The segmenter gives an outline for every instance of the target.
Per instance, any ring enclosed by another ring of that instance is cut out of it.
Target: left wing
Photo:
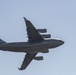
[[[27,53],[25,56],[24,60],[21,66],[22,67],[18,69],[20,70],[24,70],[34,58],[35,57],[37,53],[34,53],[30,54],[32,53]]]
[[[26,25],[27,33],[29,42],[37,42],[45,40],[43,38],[39,33],[32,23],[24,17],[24,18]]]

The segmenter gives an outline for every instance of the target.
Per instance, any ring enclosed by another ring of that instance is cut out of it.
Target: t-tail
[[[1,39],[0,40],[0,45],[7,43]]]

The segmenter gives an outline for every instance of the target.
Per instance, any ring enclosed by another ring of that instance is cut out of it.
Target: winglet
[[[19,68],[18,68],[19,70],[21,69]]]
[[[18,68],[19,70],[23,70],[24,69]]]
[[[26,22],[28,20],[24,17],[23,17]]]

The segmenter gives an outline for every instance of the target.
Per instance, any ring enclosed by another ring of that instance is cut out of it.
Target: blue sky
[[[16,42],[27,41],[26,29],[24,19],[23,21],[23,17],[25,17],[31,21],[37,29],[38,28],[47,28],[49,34],[50,33],[52,37],[53,38],[57,38],[61,39],[65,41],[65,44],[59,47],[54,49],[50,49],[48,54],[41,54],[43,53],[37,54],[44,56],[44,60],[42,61],[37,61],[33,60],[29,66],[28,66],[26,70],[22,71],[19,71],[18,68],[19,67],[21,66],[25,53],[20,53],[6,52],[0,51],[0,75],[76,75],[76,0],[5,0],[0,0],[0,38],[7,42]]]

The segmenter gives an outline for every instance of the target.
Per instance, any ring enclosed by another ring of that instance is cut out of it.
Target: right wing
[[[34,58],[35,57],[37,53],[31,53],[33,54],[27,53],[25,56],[24,60],[21,66],[22,67],[18,69],[20,70],[24,70],[30,63]]]
[[[38,32],[32,23],[24,17],[24,18],[26,25],[28,38],[29,42],[38,42],[44,40],[43,38]]]

